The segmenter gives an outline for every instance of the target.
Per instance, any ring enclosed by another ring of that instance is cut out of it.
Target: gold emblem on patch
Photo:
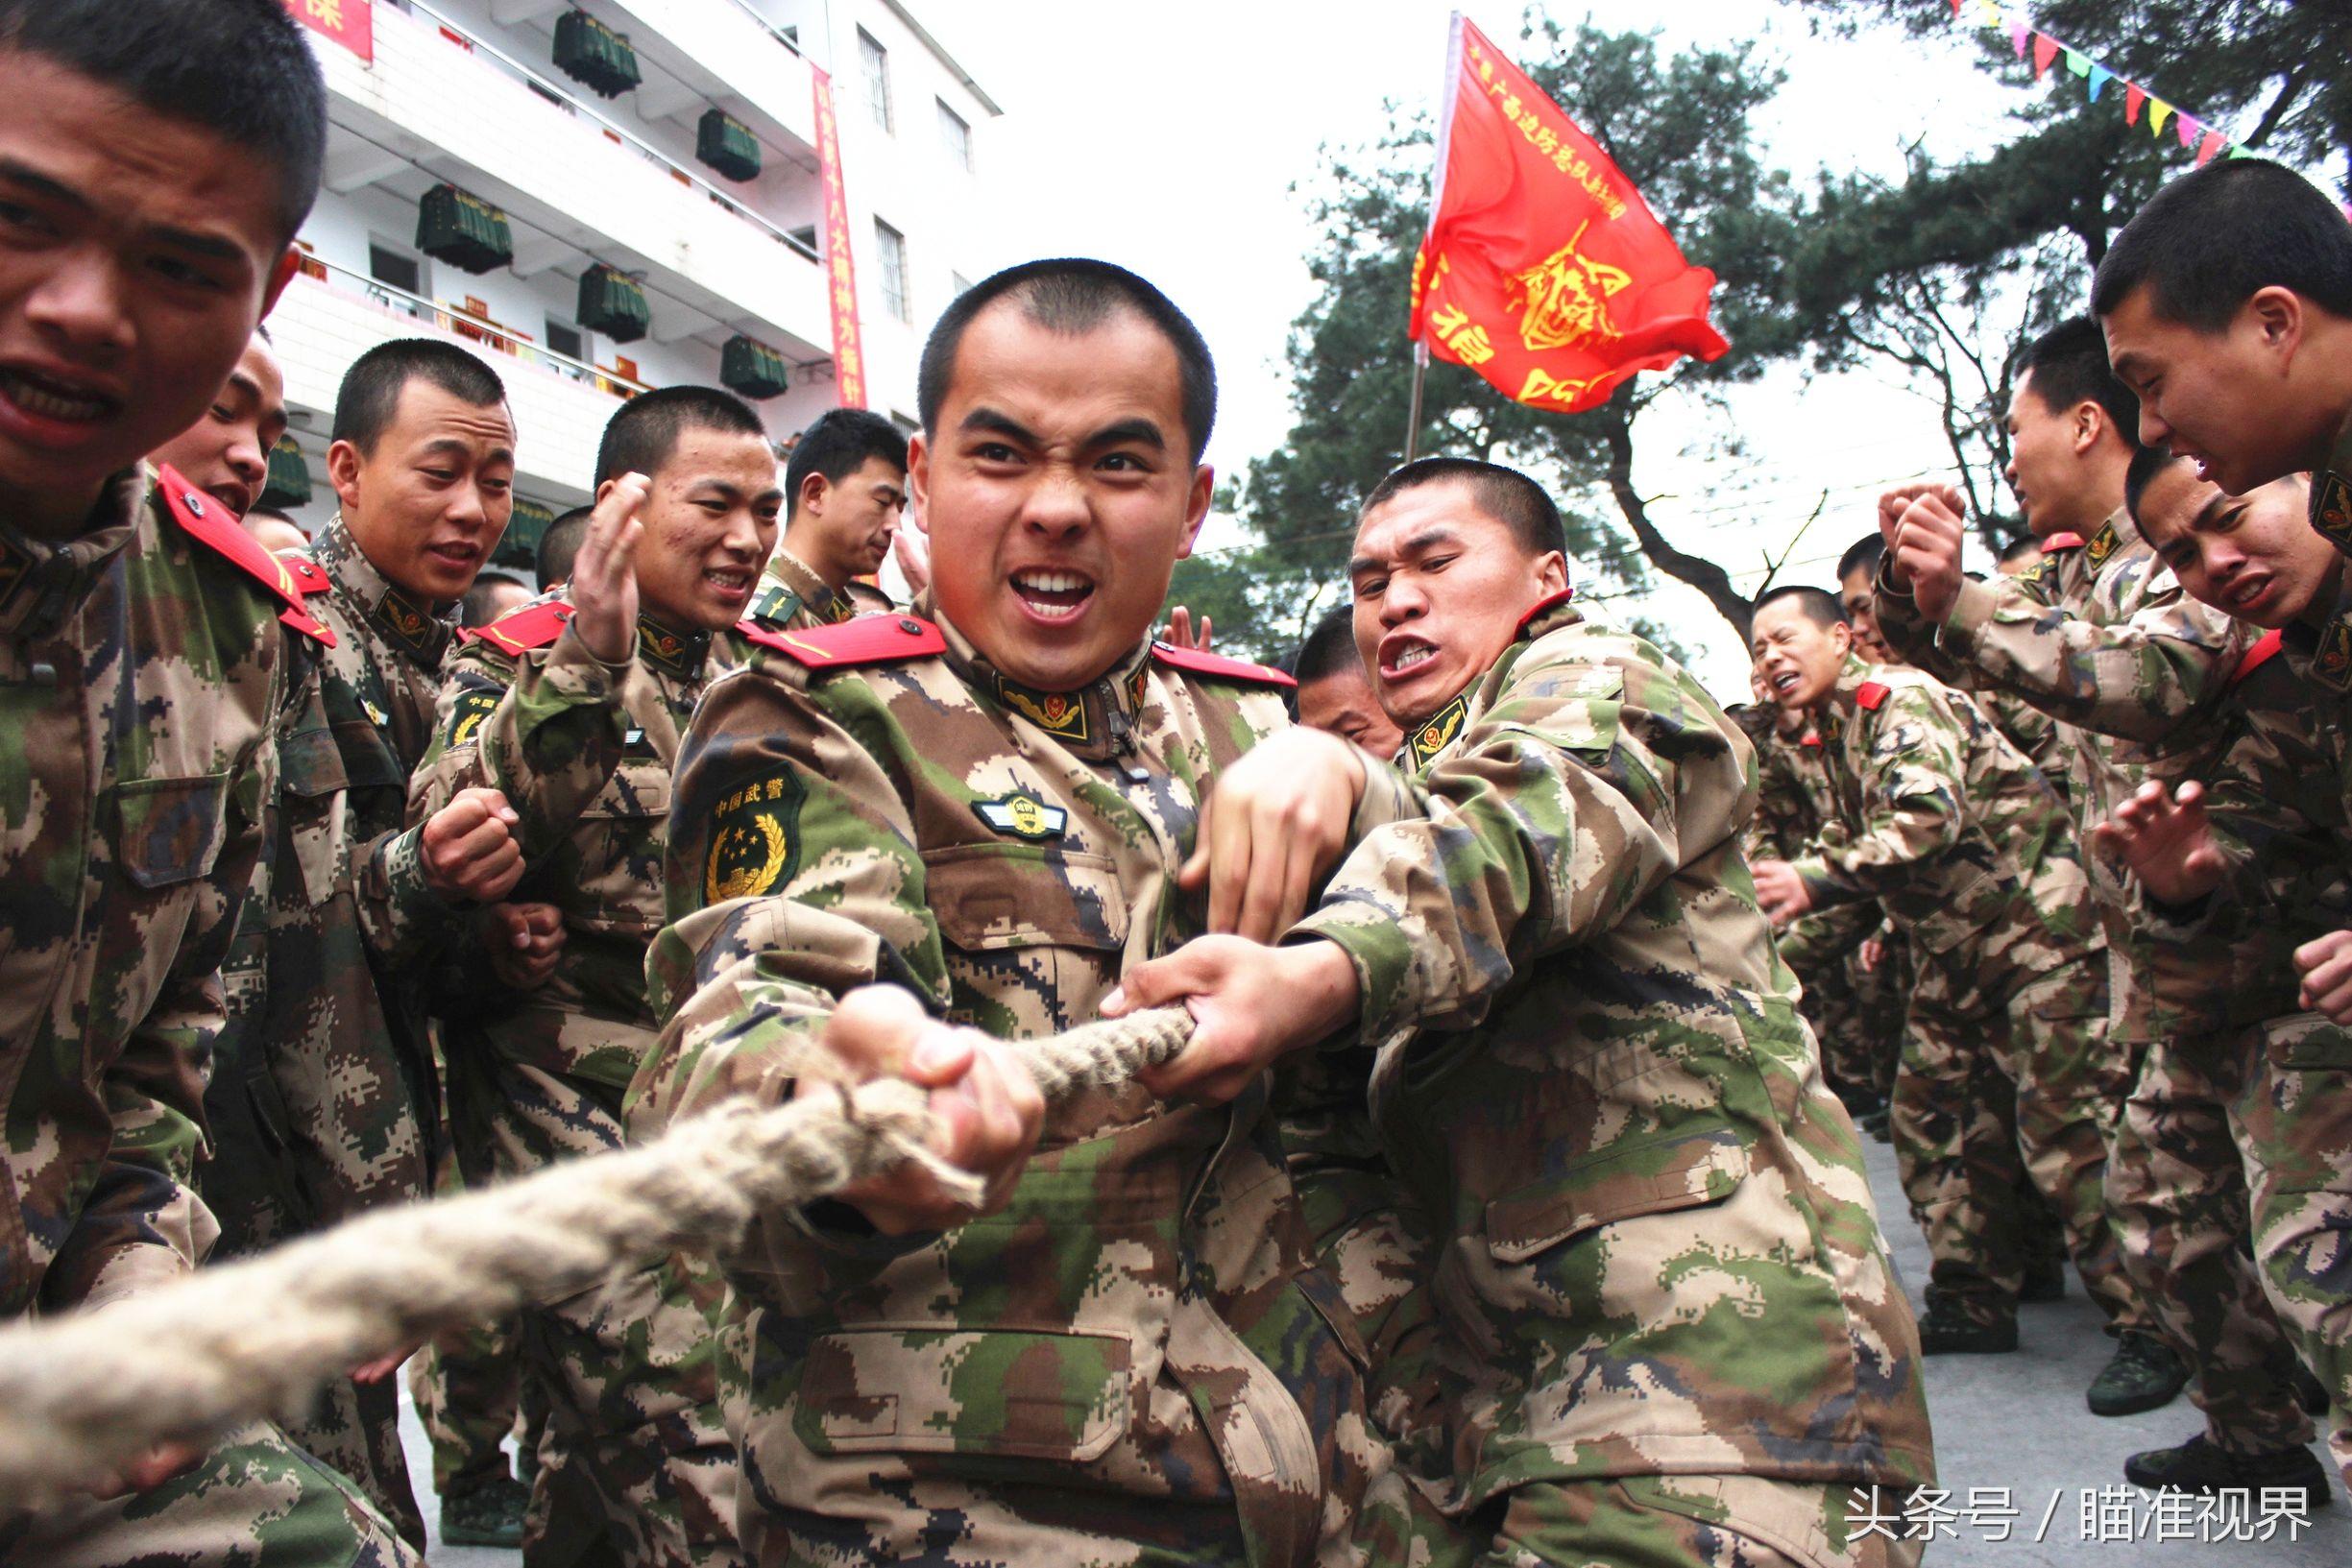
[[[777,771],[745,784],[721,799],[714,812],[704,882],[707,905],[769,893],[789,879],[798,858],[797,820],[804,790],[789,769]]]
[[[1413,734],[1408,743],[1416,768],[1424,768],[1459,735],[1467,716],[1467,696],[1459,695]]]
[[[2340,616],[2331,621],[2321,636],[2312,665],[2312,676],[2334,690],[2341,692],[2352,688],[2352,619]]]
[[[1519,331],[1523,343],[1530,350],[1547,350],[1612,340],[1620,336],[1609,314],[1608,300],[1630,286],[1631,276],[1623,270],[1588,259],[1576,250],[1589,220],[1568,242],[1542,262],[1507,278],[1507,301],[1522,312]]]
[[[2111,521],[2103,524],[2088,544],[2085,555],[2086,562],[2091,570],[2096,571],[2113,555],[2120,544],[2120,539]]]
[[[396,591],[387,591],[379,605],[378,611],[388,628],[411,643],[421,643],[425,639],[432,624],[430,617],[407,601]]]
[[[453,711],[447,744],[452,749],[471,743],[477,737],[480,727],[498,708],[500,693],[479,689],[471,689],[460,693]]]
[[[2352,555],[2352,486],[2341,476],[2331,470],[2322,473],[2313,493],[2310,510],[2310,524],[2340,551]]]
[[[1000,681],[998,685],[999,696],[1006,705],[1049,734],[1060,739],[1084,742],[1090,737],[1083,701],[1063,693],[1033,694]]]
[[[1061,836],[1066,828],[1068,812],[1060,808],[1046,805],[1026,792],[1012,794],[1000,800],[974,802],[973,809],[982,822],[995,832],[1032,841],[1041,841]]]

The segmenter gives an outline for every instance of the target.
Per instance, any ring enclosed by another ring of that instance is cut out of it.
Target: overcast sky
[[[1150,276],[1199,322],[1217,356],[1225,396],[1208,459],[1228,474],[1281,445],[1292,423],[1283,356],[1289,325],[1314,294],[1303,258],[1318,243],[1294,184],[1318,180],[1321,146],[1370,143],[1392,117],[1433,107],[1443,79],[1447,0],[1358,0],[1346,6],[1288,0],[1194,0],[1183,7],[1117,0],[965,0],[923,7],[925,19],[1006,110],[979,147],[1005,200],[1001,262],[1052,253],[1100,254]],[[1734,394],[1734,420],[1749,452],[1737,461],[1706,462],[1682,450],[1709,434],[1697,419],[1661,410],[1645,416],[1636,479],[1668,538],[1753,581],[1766,555],[1779,555],[1827,489],[1830,506],[1802,540],[1786,580],[1826,582],[1835,554],[1869,526],[1877,488],[1948,463],[1933,401],[1884,374],[1857,374],[1811,382],[1784,370]],[[1898,175],[1908,143],[1954,155],[1992,139],[2022,89],[1984,68],[1965,34],[1916,41],[1888,31],[1849,41],[1808,34],[1802,13],[1774,0],[1682,0],[1661,23],[1658,6],[1600,0],[1588,12],[1606,29],[1664,26],[1664,45],[1754,37],[1789,82],[1759,126],[1765,155],[1804,178],[1819,168]],[[1671,584],[1631,606],[1674,631],[1702,678],[1727,701],[1745,697],[1747,658],[1727,626],[1696,594]],[[1520,11],[1509,0],[1480,0],[1467,14],[1506,48],[1520,37]],[[1232,544],[1236,532],[1213,526],[1203,547]],[[1586,11],[1566,3],[1549,9],[1565,27]]]

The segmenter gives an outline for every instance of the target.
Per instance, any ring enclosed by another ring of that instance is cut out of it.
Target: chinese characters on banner
[[[350,50],[363,60],[373,62],[373,0],[284,0],[287,8],[297,19]]]
[[[823,195],[825,227],[824,263],[826,267],[838,406],[863,409],[866,399],[855,292],[849,219],[830,79],[825,71],[812,67],[816,137]]]
[[[1729,348],[1707,319],[1713,274],[1686,264],[1674,241],[1620,171],[1507,57],[1457,12],[1432,220],[1415,265],[1410,336],[1439,357],[1467,366],[1516,401],[1569,414],[1598,406],[1637,371],[1665,369],[1686,354],[1712,361]]]

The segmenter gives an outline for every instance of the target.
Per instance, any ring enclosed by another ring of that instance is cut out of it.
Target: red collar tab
[[[1574,591],[1571,587],[1544,599],[1529,609],[1515,627],[1515,639],[1525,634],[1528,627],[1537,619],[1545,614],[1570,601],[1574,596]]]
[[[1824,741],[1818,731],[1807,729],[1800,738],[1799,745],[1820,750],[1824,745]]]
[[[1273,667],[1211,653],[1174,646],[1155,640],[1152,647],[1152,658],[1159,663],[1189,672],[1281,688],[1294,688],[1297,684],[1293,676]]]
[[[2056,551],[2084,548],[2085,542],[2079,535],[2070,532],[2059,532],[2047,537],[2040,542],[2040,548],[2045,555]]]
[[[852,668],[943,655],[948,647],[937,626],[912,616],[874,615],[821,628],[794,631],[753,629],[748,622],[738,626],[752,640],[779,652],[806,667],[816,670]]]
[[[2272,630],[2267,632],[2246,650],[2231,676],[2229,686],[2234,688],[2248,678],[2254,671],[2279,654],[2283,646],[2282,631]]]
[[[1855,692],[1856,705],[1861,709],[1874,712],[1880,708],[1891,693],[1892,688],[1886,685],[1873,681],[1867,681],[1860,684]]]
[[[552,601],[541,605],[519,609],[488,626],[460,632],[461,639],[485,641],[513,656],[553,643],[576,610],[568,602]]]
[[[173,467],[164,464],[158,472],[157,485],[170,517],[190,537],[228,560],[259,584],[284,607],[283,623],[332,647],[333,634],[306,614],[303,591],[289,562],[273,555],[244,530],[238,516],[186,481]]]

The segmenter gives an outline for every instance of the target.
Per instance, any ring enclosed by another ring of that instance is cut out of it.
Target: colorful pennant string
[[[2038,28],[2024,11],[1996,0],[1976,0],[1973,7],[1978,26],[2006,32],[2018,60],[2030,59],[2036,82],[2042,80],[2062,56],[2067,72],[2084,81],[2088,100],[2096,104],[2111,83],[2122,83],[2125,124],[2138,126],[2145,106],[2151,134],[2161,140],[2169,120],[2181,148],[2194,150],[2196,164],[2201,166],[2219,156],[2254,156],[2195,116],[2180,110],[2060,38]],[[1964,22],[1971,8],[1970,0],[1950,0],[1955,23]]]

